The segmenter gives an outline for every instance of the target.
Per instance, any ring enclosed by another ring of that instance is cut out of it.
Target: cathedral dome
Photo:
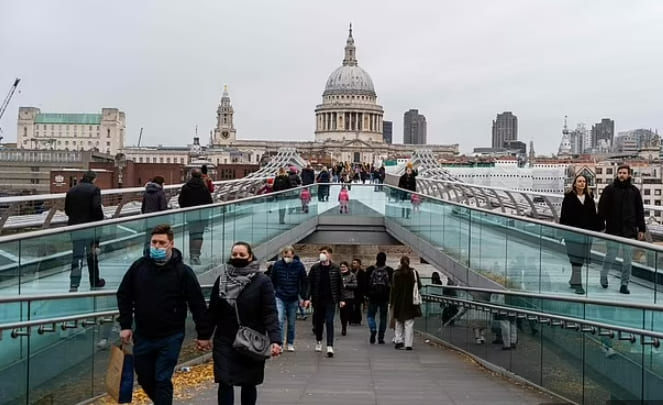
[[[376,96],[372,80],[368,73],[358,66],[342,66],[333,71],[328,78],[323,96],[345,94],[354,94]]]

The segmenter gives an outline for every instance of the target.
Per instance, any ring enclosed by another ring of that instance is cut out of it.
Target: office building
[[[403,144],[427,144],[427,138],[426,119],[424,115],[421,115],[417,109],[411,109],[404,114],[404,133]]]
[[[517,117],[508,111],[501,114],[498,114],[496,120],[493,121],[492,126],[492,148],[502,148],[505,142],[505,141],[518,140],[518,126]]]
[[[383,121],[383,139],[385,144],[392,144],[393,138],[393,122],[391,121]]]

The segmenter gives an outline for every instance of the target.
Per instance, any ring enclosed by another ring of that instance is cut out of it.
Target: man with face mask
[[[209,349],[212,331],[206,314],[207,308],[199,283],[191,268],[183,264],[181,252],[174,247],[174,235],[170,225],[160,225],[153,228],[150,249],[145,256],[135,261],[124,276],[117,292],[121,341],[126,344],[134,342],[133,352],[136,372],[140,385],[155,404],[171,404],[173,395],[172,375],[178,359],[185,332],[185,322],[187,314],[187,305],[193,316],[198,336],[197,344],[199,349]]]
[[[605,222],[605,231],[609,234],[634,239],[643,240],[646,229],[643,204],[640,192],[631,182],[631,171],[629,165],[622,164],[618,167],[616,180],[602,191],[598,206],[598,212],[600,220]],[[603,288],[608,288],[608,272],[612,267],[620,247],[622,248],[621,280],[620,293],[629,295],[628,285],[631,273],[632,249],[631,245],[623,244],[608,240],[606,253],[600,277],[600,283]]]
[[[416,177],[418,173],[413,167],[412,162],[408,162],[406,166],[405,172],[399,179],[398,187],[405,190],[416,192]],[[403,201],[410,201],[410,194],[406,191],[402,191],[400,199]],[[405,218],[409,218],[411,211],[409,207],[404,207],[402,210],[402,216]]]
[[[296,316],[300,298],[305,295],[306,289],[307,275],[303,263],[296,258],[293,246],[287,246],[280,251],[282,258],[274,263],[271,274],[272,282],[274,286],[278,316],[283,342],[284,326],[285,320],[287,317],[287,351],[294,352],[294,350]]]
[[[343,308],[345,305],[342,294],[343,282],[340,267],[331,261],[332,248],[326,246],[319,249],[319,262],[313,265],[310,270],[308,277],[308,290],[306,297],[305,306],[308,307],[312,301],[314,313],[313,316],[315,327],[316,342],[315,351],[322,352],[322,337],[323,327],[326,328],[327,346],[327,357],[333,357],[334,353],[333,345],[334,339],[334,322],[336,306]]]

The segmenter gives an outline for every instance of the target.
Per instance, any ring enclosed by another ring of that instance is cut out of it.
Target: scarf
[[[226,271],[220,275],[219,290],[219,297],[226,300],[231,306],[234,306],[238,297],[246,286],[251,282],[253,278],[259,271],[259,262],[254,260],[245,267],[241,268],[237,268],[229,264],[226,265]]]

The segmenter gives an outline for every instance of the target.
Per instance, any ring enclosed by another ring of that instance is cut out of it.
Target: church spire
[[[345,48],[345,56],[343,62],[343,66],[356,66],[357,64],[356,53],[356,49],[354,44],[354,40],[352,36],[352,24],[350,23],[349,29],[349,33]]]

